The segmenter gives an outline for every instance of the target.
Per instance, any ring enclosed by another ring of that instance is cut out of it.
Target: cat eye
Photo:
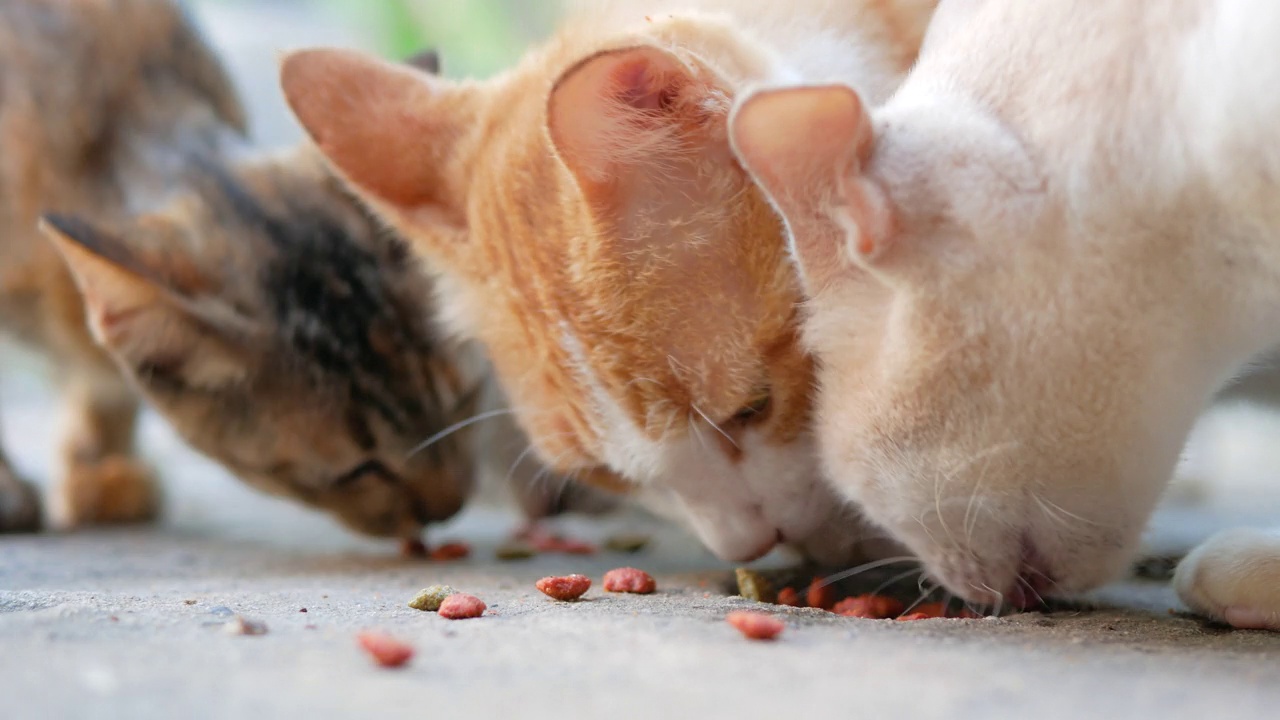
[[[398,479],[396,475],[380,462],[376,460],[369,460],[361,463],[351,470],[339,476],[332,481],[332,487],[342,487],[350,485],[370,475],[386,482],[394,484]]]
[[[762,422],[767,418],[772,407],[772,395],[770,391],[764,389],[734,415],[733,422],[740,424],[752,424]]]

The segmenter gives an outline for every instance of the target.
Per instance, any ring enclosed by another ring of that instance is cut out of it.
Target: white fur
[[[837,487],[924,558],[935,577],[969,600],[996,602],[1035,592],[1081,591],[1106,581],[1125,566],[1195,419],[1215,390],[1257,354],[1280,343],[1280,64],[1280,4],[1223,0],[1068,0],[968,0],[944,5],[919,64],[895,98],[872,114],[876,144],[862,167],[813,190],[818,206],[837,198],[824,223],[791,224],[805,277],[823,277],[821,242],[845,243],[839,199],[867,181],[884,190],[895,209],[897,228],[881,256],[848,260],[832,282],[813,286],[807,341],[825,362],[820,430],[825,464]],[[1277,627],[1280,605],[1280,543],[1273,534],[1219,537],[1187,561],[1178,583],[1184,598],[1196,609],[1243,624]],[[885,219],[852,214],[864,231]]]
[[[704,434],[719,432],[702,423],[686,432],[669,432],[657,440],[650,439],[617,404],[592,373],[580,341],[566,330],[562,341],[581,381],[594,391],[593,424],[603,443],[603,459],[613,470],[646,488],[640,500],[658,512],[669,515],[673,507],[714,553],[727,560],[750,561],[770,551],[781,537],[801,544],[815,559],[837,562],[849,557],[863,539],[858,533],[822,534],[822,528],[841,528],[841,504],[821,480],[822,474],[808,438],[780,448],[763,440],[755,429],[740,433],[736,439],[744,458],[736,463],[721,452],[715,438]]]

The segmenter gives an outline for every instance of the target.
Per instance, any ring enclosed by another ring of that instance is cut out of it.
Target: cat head
[[[848,87],[828,86],[763,91],[743,99],[732,120],[733,145],[785,217],[808,296],[805,342],[818,355],[821,398],[817,424],[825,466],[835,486],[924,560],[933,576],[959,595],[976,602],[1024,604],[1040,593],[1081,591],[1107,581],[1123,568],[1171,471],[1186,431],[1204,399],[1187,381],[1198,372],[1182,358],[1195,357],[1170,304],[1177,293],[1155,281],[1168,256],[1142,244],[1091,235],[1074,225],[1022,139],[976,103],[948,94],[903,94],[872,116]]]
[[[384,231],[327,171],[313,150],[230,170],[211,164],[192,172],[192,189],[163,209],[119,227],[95,227],[72,216],[47,216],[42,227],[60,251],[81,288],[92,333],[153,405],[193,446],[260,489],[325,509],[353,529],[376,536],[414,537],[427,523],[448,518],[459,509],[472,483],[470,455],[463,449],[467,432],[456,433],[418,452],[419,443],[473,413],[475,381],[451,346],[441,342],[428,316],[430,285],[401,242]]]
[[[726,559],[749,559],[768,551],[780,538],[801,542],[841,507],[821,485],[809,430],[812,363],[798,342],[798,289],[775,214],[729,151],[726,122],[733,92],[729,82],[691,52],[642,34],[605,45],[561,38],[510,72],[488,82],[447,82],[347,51],[317,50],[293,54],[284,61],[281,80],[291,107],[336,170],[443,275],[442,292],[452,327],[484,341],[517,414],[543,461],[566,474],[614,473],[671,495],[712,550]]]

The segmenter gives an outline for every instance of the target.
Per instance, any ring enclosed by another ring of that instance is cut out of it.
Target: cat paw
[[[113,456],[92,463],[73,463],[57,488],[54,503],[54,514],[59,527],[70,528],[94,525],[142,523],[155,519],[158,514],[160,503],[159,486],[151,470],[132,458]]]
[[[1192,610],[1240,629],[1262,629],[1280,631],[1280,532],[1238,528],[1218,534],[1196,549],[1182,561],[1175,574],[1174,585],[1180,597]]]
[[[43,518],[39,493],[33,485],[20,479],[6,467],[0,465],[0,534],[17,533],[30,533],[39,531],[43,524]]]

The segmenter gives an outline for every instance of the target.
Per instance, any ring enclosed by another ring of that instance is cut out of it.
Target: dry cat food
[[[596,552],[596,547],[584,541],[568,538],[548,531],[540,526],[532,525],[516,533],[515,540],[527,543],[533,547],[535,551],[545,553],[558,553],[574,555],[590,555]]]
[[[587,542],[578,540],[561,538],[549,552],[557,552],[572,555],[594,555],[597,551],[595,546]]]
[[[422,540],[414,538],[415,539],[402,539],[400,543],[400,553],[403,557],[410,558],[427,558],[429,554],[428,548]]]
[[[641,570],[627,567],[615,569],[607,572],[604,576],[603,587],[607,592],[642,594],[649,594],[656,591],[656,582],[652,576]]]
[[[448,562],[460,560],[467,558],[471,552],[470,546],[464,543],[458,542],[450,542],[441,545],[430,552],[429,556],[432,561]]]
[[[832,611],[843,616],[870,619],[886,619],[895,618],[902,614],[904,607],[903,603],[892,597],[868,594],[844,599],[834,605]]]
[[[821,578],[815,578],[812,582],[807,592],[807,603],[809,607],[830,610],[834,607],[837,599],[835,586],[825,584]]]
[[[444,600],[459,592],[448,585],[434,585],[420,591],[408,604],[409,607],[420,611],[437,612]]]
[[[784,630],[785,626],[783,622],[772,616],[760,612],[744,611],[733,611],[726,616],[726,621],[737,629],[747,638],[757,640],[771,640],[775,638]]]
[[[517,540],[505,543],[495,549],[495,556],[498,560],[506,562],[526,560],[534,557],[538,554],[536,549],[530,544],[526,542]]]
[[[357,642],[380,667],[394,668],[403,666],[413,657],[414,651],[412,647],[386,634],[371,632],[364,632],[357,635]]]
[[[650,542],[650,536],[639,534],[618,534],[608,537],[604,544],[605,548],[611,552],[623,554],[633,554],[638,553],[644,550]]]
[[[803,607],[804,605],[797,591],[791,587],[784,587],[778,594],[776,601],[778,605],[793,607]]]
[[[759,602],[772,603],[775,598],[772,584],[760,573],[744,568],[736,568],[735,573],[739,596],[749,600]]]
[[[923,615],[929,618],[947,618],[949,614],[947,606],[943,603],[937,602],[923,604],[911,609],[911,614],[916,615]]]
[[[439,615],[447,619],[455,620],[477,618],[482,616],[487,608],[486,604],[477,597],[463,593],[456,593],[446,598],[441,604],[438,611]]]
[[[545,577],[536,582],[536,588],[553,599],[563,601],[573,601],[578,599],[588,591],[592,583],[588,577],[577,574],[565,576],[553,577]]]

